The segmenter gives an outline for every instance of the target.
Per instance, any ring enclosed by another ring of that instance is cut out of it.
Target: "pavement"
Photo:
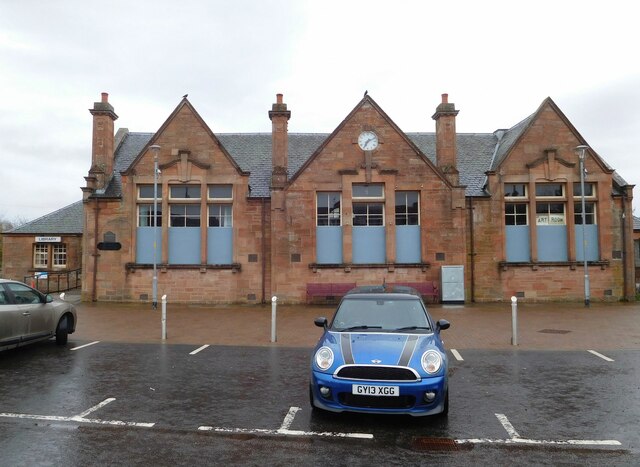
[[[199,306],[168,303],[166,309],[167,340],[162,340],[162,320],[161,303],[156,311],[147,303],[80,302],[72,293],[65,298],[76,304],[78,321],[75,333],[70,336],[70,341],[94,341],[204,345],[313,347],[323,331],[314,325],[314,318],[321,316],[331,317],[335,307],[323,305],[278,305],[276,312],[276,343],[271,343],[272,305]],[[582,350],[640,350],[640,303],[593,303],[588,308],[582,303],[553,303],[537,304],[519,303],[517,307],[517,346],[512,346],[512,303],[474,304],[459,305],[427,304],[428,308],[434,320],[447,319],[452,326],[441,333],[447,348],[464,349]]]

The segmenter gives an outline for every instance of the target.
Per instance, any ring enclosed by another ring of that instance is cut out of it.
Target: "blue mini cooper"
[[[312,407],[335,412],[350,411],[354,412],[406,414],[421,416],[448,413],[448,359],[439,333],[451,325],[445,320],[433,321],[418,292],[409,287],[391,286],[367,286],[354,288],[343,297],[331,322],[323,317],[315,319],[315,324],[325,330],[313,352],[311,365],[310,402]]]

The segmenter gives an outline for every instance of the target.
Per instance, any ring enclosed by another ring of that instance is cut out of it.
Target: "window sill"
[[[498,263],[499,267],[503,272],[510,268],[519,268],[528,267],[535,271],[540,268],[551,267],[569,267],[570,270],[574,270],[583,265],[583,261],[547,262],[510,262],[502,261]],[[609,260],[600,260],[598,261],[587,261],[587,266],[598,266],[603,270],[610,266]]]
[[[364,264],[360,263],[356,264],[352,263],[336,263],[330,264],[322,263],[311,263],[307,266],[315,273],[319,269],[344,269],[345,272],[349,272],[353,269],[386,269],[391,272],[398,268],[419,268],[425,271],[430,268],[431,264],[427,262],[420,263],[374,263]]]
[[[155,265],[161,272],[165,272],[168,270],[200,270],[200,272],[206,272],[206,270],[231,270],[235,273],[241,270],[241,263],[221,264],[170,264],[163,263]],[[137,270],[153,269],[153,264],[139,263],[127,263],[125,266],[127,273],[133,273]]]

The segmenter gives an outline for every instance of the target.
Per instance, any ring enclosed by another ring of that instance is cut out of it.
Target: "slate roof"
[[[84,216],[83,211],[83,202],[79,201],[27,223],[20,226],[5,233],[10,234],[40,234],[44,235],[51,234],[83,234],[83,220]]]

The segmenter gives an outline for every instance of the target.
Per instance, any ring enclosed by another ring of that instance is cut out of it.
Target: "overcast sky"
[[[79,200],[91,160],[92,117],[88,111],[105,91],[118,116],[115,127],[154,133],[186,94],[213,132],[270,132],[272,127],[267,113],[279,92],[292,112],[290,132],[332,132],[367,91],[404,132],[436,130],[431,117],[444,92],[459,110],[458,132],[488,132],[512,126],[535,111],[544,99],[550,95],[590,145],[630,184],[640,185],[640,58],[640,31],[633,1],[470,1],[236,0],[110,1],[79,0],[0,0],[0,218],[31,220]]]

